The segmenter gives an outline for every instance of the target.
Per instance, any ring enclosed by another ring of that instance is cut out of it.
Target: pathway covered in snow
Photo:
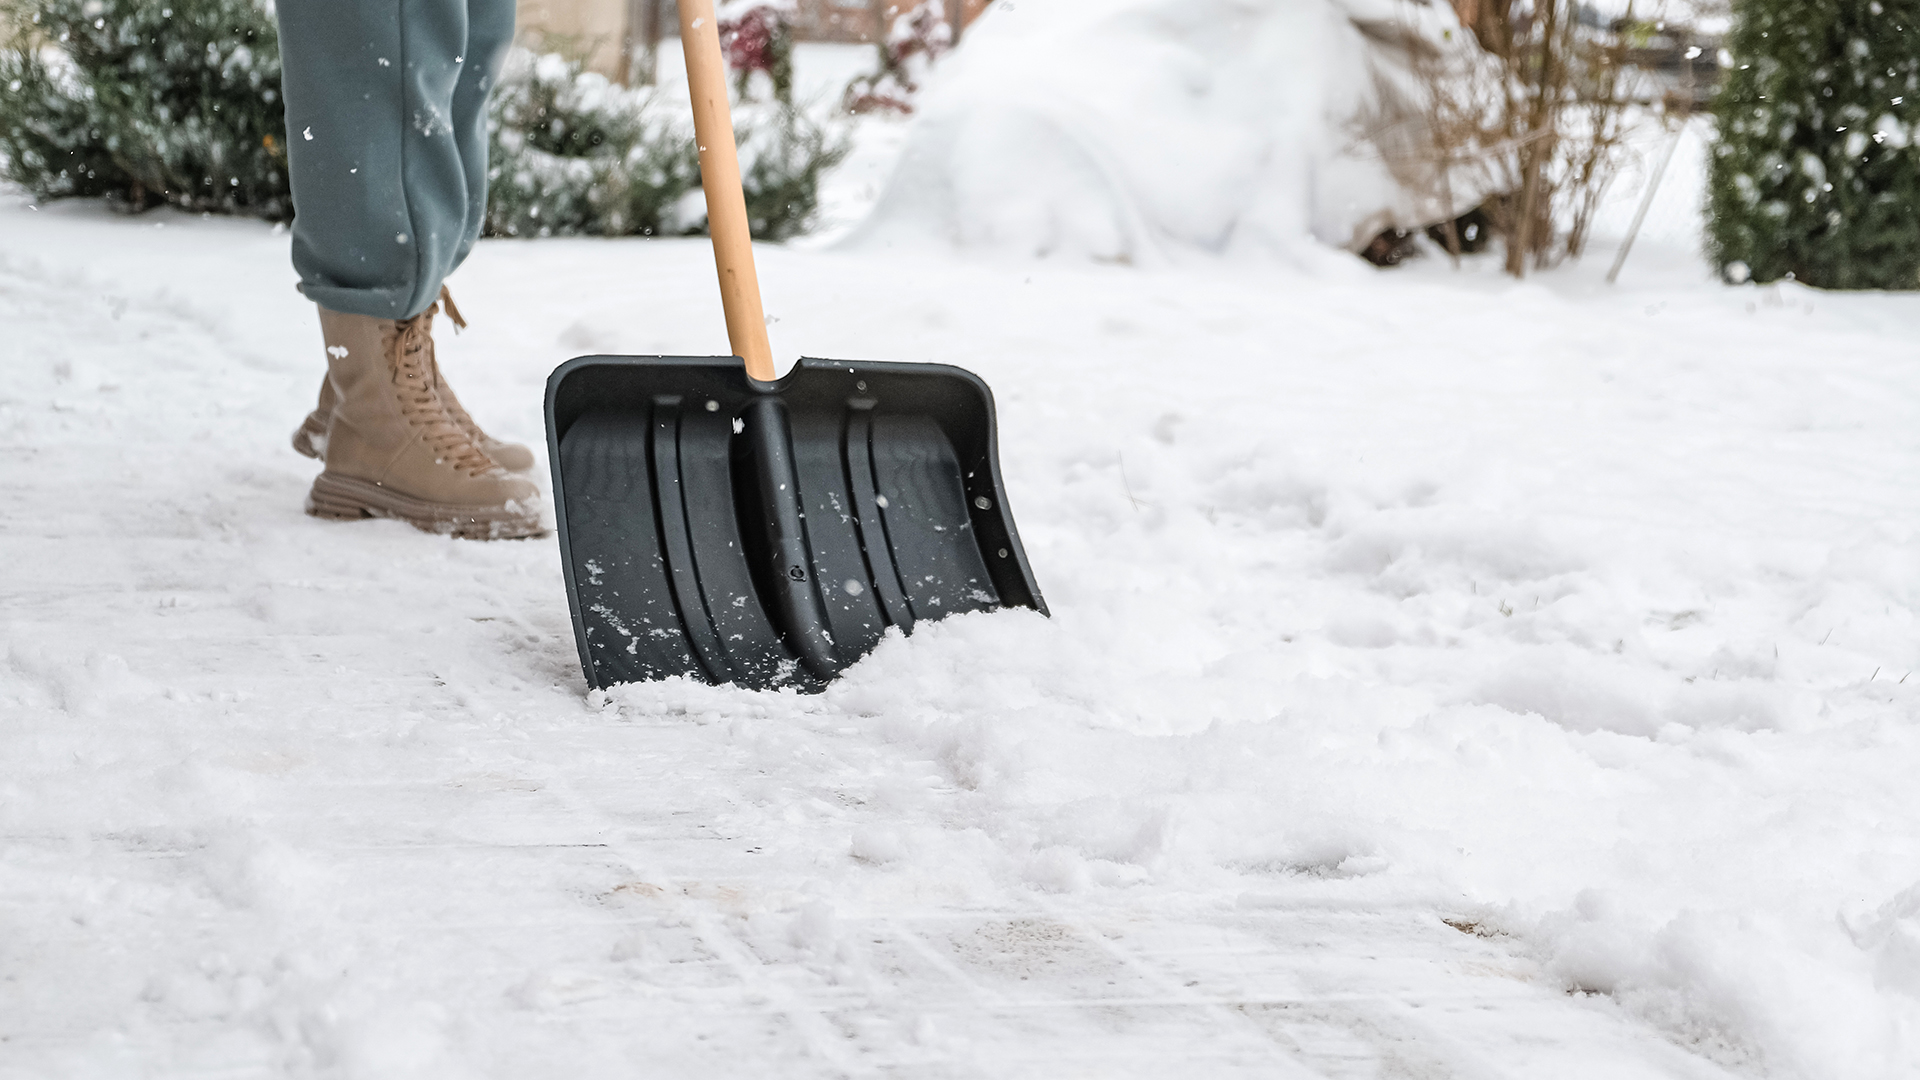
[[[967,616],[891,642],[818,698],[671,683],[584,694],[553,542],[457,543],[393,523],[329,524],[300,513],[314,466],[285,447],[321,372],[317,326],[293,289],[282,236],[254,224],[0,201],[0,943],[0,1077],[288,1075],[371,1077],[1897,1077],[1920,1067],[1920,676],[1919,299],[1712,285],[1692,261],[1649,242],[1617,291],[1597,283],[1604,258],[1523,285],[1439,261],[1383,275],[1336,254],[1303,252],[1300,263],[1127,268],[771,249],[761,255],[777,353],[959,362],[996,388],[1013,509],[1054,615]],[[487,243],[451,284],[474,329],[442,340],[444,362],[470,408],[499,435],[539,442],[541,385],[555,363],[582,352],[714,353],[724,337],[700,241]]]

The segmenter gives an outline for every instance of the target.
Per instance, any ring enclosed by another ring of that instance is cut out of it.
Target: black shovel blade
[[[588,684],[598,688],[677,675],[752,688],[817,690],[874,647],[890,625],[909,633],[917,623],[955,613],[1013,606],[1047,611],[1021,546],[1000,476],[992,393],[975,374],[951,366],[806,359],[776,384],[753,382],[737,358],[588,356],[566,362],[548,380],[546,411],[560,543],[577,642]]]

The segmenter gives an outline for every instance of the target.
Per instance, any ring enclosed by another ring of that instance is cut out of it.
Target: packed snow
[[[315,466],[286,447],[323,370],[316,319],[292,288],[285,233],[255,223],[0,200],[0,561],[0,1040],[0,1076],[633,1077],[1907,1077],[1920,1070],[1920,662],[1918,297],[1716,284],[1694,250],[1701,151],[1686,144],[1617,288],[1600,278],[1638,193],[1622,184],[1588,261],[1515,283],[1490,259],[1428,258],[1389,272],[1297,237],[1266,251],[1126,267],[911,241],[759,251],[776,353],[960,363],[995,387],[1011,502],[1053,618],[1021,611],[959,617],[889,641],[818,697],[669,682],[585,692],[553,541],[455,542],[390,522],[324,523],[300,512]],[[442,359],[470,409],[497,434],[540,445],[544,377],[578,353],[714,354],[726,340],[703,241],[486,241],[450,284],[473,328],[442,335]],[[876,122],[828,204],[848,216],[914,126]]]

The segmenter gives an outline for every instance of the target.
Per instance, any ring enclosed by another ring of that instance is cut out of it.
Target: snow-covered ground
[[[386,522],[328,524],[300,512],[315,466],[286,447],[322,371],[316,320],[293,290],[285,235],[254,223],[0,200],[0,1033],[0,1076],[635,1077],[1908,1077],[1920,1062],[1920,557],[1920,297],[1716,285],[1691,251],[1698,147],[1686,149],[1618,288],[1600,282],[1634,193],[1624,184],[1588,262],[1515,284],[1486,259],[1379,270],[1307,245],[1285,260],[1184,258],[1146,269],[896,248],[761,250],[777,353],[961,363],[994,385],[1013,509],[1053,614],[968,615],[889,642],[821,697],[667,683],[584,693],[553,541],[459,543]],[[700,241],[485,242],[451,284],[474,328],[441,348],[465,401],[498,434],[541,444],[540,390],[553,365],[586,351],[712,354],[725,346],[708,253]],[[834,197],[871,200],[879,151]]]

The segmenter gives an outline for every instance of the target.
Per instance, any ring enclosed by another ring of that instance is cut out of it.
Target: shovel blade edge
[[[1000,476],[992,393],[976,375],[951,366],[807,359],[776,384],[752,382],[737,358],[587,356],[563,363],[549,378],[545,408],[563,565],[583,672],[593,688],[679,675],[717,684],[816,691],[879,643],[888,626],[910,633],[916,623],[962,612],[1021,606],[1047,612],[1018,537]]]

